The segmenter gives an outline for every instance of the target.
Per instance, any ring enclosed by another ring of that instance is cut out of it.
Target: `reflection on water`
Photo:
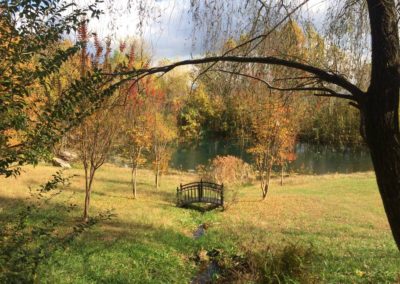
[[[289,167],[290,170],[296,172],[317,174],[334,173],[347,173],[369,171],[373,169],[370,157],[367,150],[356,150],[348,148],[336,150],[331,147],[323,146],[317,146],[304,143],[299,143],[296,147],[296,151],[297,159]],[[194,147],[178,147],[172,155],[171,166],[177,168],[184,170],[194,170],[199,165],[207,165],[211,159],[218,155],[233,155],[241,158],[247,162],[251,163],[251,156],[234,142],[223,140],[210,140],[203,141]]]
[[[373,169],[371,159],[367,149],[356,149],[347,148],[338,150],[331,147],[310,145],[302,143],[296,146],[296,152],[297,158],[290,167],[293,171],[315,173],[313,174],[338,173],[347,173],[369,171]]]

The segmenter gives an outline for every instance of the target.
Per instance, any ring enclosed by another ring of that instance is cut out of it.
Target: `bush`
[[[218,156],[212,160],[211,164],[207,172],[207,178],[217,183],[231,186],[243,184],[249,182],[250,179],[251,167],[241,159],[234,156],[228,156]]]
[[[316,257],[316,254],[311,246],[303,246],[296,244],[289,244],[282,249],[277,251],[273,251],[270,249],[258,256],[260,258],[256,262],[260,269],[262,282],[267,283],[289,283],[293,282],[308,283],[316,283],[316,279],[314,279],[311,272],[312,264]]]
[[[231,256],[223,255],[218,258],[218,262],[221,272],[219,283],[244,283],[248,282],[255,283],[319,283],[317,278],[312,273],[312,264],[316,259],[316,254],[311,246],[303,246],[296,244],[289,244],[282,248],[274,250],[270,248],[263,252],[257,253],[249,252],[242,256],[238,255]]]
[[[229,156],[218,156],[213,159],[209,167],[201,166],[197,167],[197,171],[203,180],[212,181],[219,184],[224,184],[225,199],[225,203],[224,208],[227,209],[229,205],[233,204],[237,201],[239,190],[239,186],[249,182],[250,181],[251,169],[250,165],[249,165],[242,160],[236,157],[227,155]]]

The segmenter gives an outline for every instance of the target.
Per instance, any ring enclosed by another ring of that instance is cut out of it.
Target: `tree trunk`
[[[94,179],[95,170],[91,165],[89,175],[87,175],[87,169],[85,169],[86,186],[85,187],[85,202],[84,207],[83,218],[84,222],[88,222],[89,220],[89,213],[90,201],[92,186],[93,179]]]
[[[283,186],[284,171],[284,163],[282,163],[281,168],[281,176],[280,185]]]
[[[372,122],[366,124],[367,133],[367,139],[375,171],[378,186],[385,210],[391,229],[394,238],[399,249],[400,249],[400,150],[399,137],[388,137],[384,138],[382,131],[385,127],[381,123],[376,124]]]
[[[155,181],[156,189],[160,188],[159,187],[159,180],[160,170],[159,159],[156,159],[156,163],[155,176]]]
[[[135,165],[132,169],[132,188],[133,198],[136,199],[137,195],[137,182],[136,184],[137,176],[137,165]]]
[[[159,177],[160,179],[159,174],[159,166],[157,165],[155,180],[156,188],[157,190],[159,187]]]
[[[360,102],[362,123],[361,132],[369,147],[380,193],[393,236],[400,250],[400,155],[399,110],[400,64],[400,49],[395,2],[391,0],[368,0],[368,6],[371,29],[372,51],[372,62],[371,83],[365,98]]]
[[[262,191],[262,200],[265,200],[268,192],[269,186],[268,182],[267,184],[266,182],[263,186]]]
[[[140,158],[142,150],[142,147],[139,147],[136,156],[131,156],[132,167],[132,171],[131,173],[132,177],[131,181],[132,187],[133,198],[136,199],[137,193],[137,182],[136,184],[137,178],[137,172]]]
[[[91,194],[90,190],[86,190],[85,200],[84,209],[83,220],[84,222],[88,222],[89,220],[89,214],[90,198],[90,194]]]
[[[262,199],[265,200],[269,189],[269,185],[271,172],[272,168],[268,168],[266,172],[265,180],[264,180],[262,188]]]

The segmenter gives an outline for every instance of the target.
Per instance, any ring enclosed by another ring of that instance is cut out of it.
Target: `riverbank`
[[[108,165],[100,169],[95,179],[90,211],[93,216],[108,209],[113,209],[114,217],[97,225],[74,241],[67,250],[56,251],[48,262],[40,267],[38,278],[41,283],[93,283],[98,282],[139,283],[190,283],[201,272],[204,263],[213,262],[218,265],[218,274],[213,276],[216,281],[267,281],[277,277],[282,281],[294,280],[307,282],[354,283],[392,283],[399,280],[400,256],[393,242],[378,192],[373,173],[340,174],[316,176],[296,176],[285,179],[284,185],[280,187],[278,178],[273,181],[267,200],[261,202],[258,184],[247,185],[240,188],[237,200],[224,211],[216,210],[203,213],[175,207],[175,191],[178,184],[198,180],[198,175],[178,172],[162,177],[160,190],[154,190],[152,171],[139,170],[138,200],[132,199],[129,170]],[[28,186],[34,187],[46,181],[58,169],[42,165],[35,168],[25,167],[22,176],[15,179],[0,179],[0,210],[1,222],[16,215],[18,208],[30,202]],[[65,228],[60,228],[60,233],[80,220],[84,197],[82,168],[65,171],[67,175],[76,175],[63,193],[54,197],[36,218],[50,217],[65,218]],[[68,203],[78,204],[70,213],[56,211],[53,206]],[[205,233],[197,239],[193,238],[193,232],[202,224],[206,224]]]

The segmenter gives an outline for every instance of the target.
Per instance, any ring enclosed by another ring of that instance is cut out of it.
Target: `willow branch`
[[[248,45],[258,40],[259,40],[256,44],[251,50],[253,50],[258,46],[269,36],[281,25],[303,6],[307,3],[309,2],[309,0],[305,0],[290,12],[289,12],[277,23],[270,29],[265,33],[254,37],[230,49],[223,53],[220,57],[224,57],[236,50],[243,47]],[[218,61],[215,61],[209,66],[204,70],[197,75],[193,82],[197,82],[198,78],[205,74],[205,73],[218,63]],[[248,52],[247,51],[246,55],[250,53]]]

